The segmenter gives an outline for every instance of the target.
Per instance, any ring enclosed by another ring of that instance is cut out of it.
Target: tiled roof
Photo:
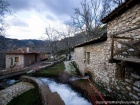
[[[101,20],[103,24],[104,23],[107,23],[112,20],[116,17],[122,14],[132,7],[135,6],[135,5],[140,3],[140,0],[126,0],[125,2],[120,5],[116,8],[114,10]]]
[[[8,51],[7,54],[34,54],[32,53],[36,54],[39,54],[39,52],[31,49],[29,48],[19,48],[17,49]]]
[[[82,47],[83,46],[92,44],[102,42],[107,40],[107,33],[104,33],[102,36],[95,38],[89,40],[79,44],[78,44],[73,47]]]

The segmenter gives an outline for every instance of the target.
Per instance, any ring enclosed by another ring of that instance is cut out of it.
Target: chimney
[[[30,48],[28,47],[27,46],[26,51],[28,54],[30,51],[29,52]]]

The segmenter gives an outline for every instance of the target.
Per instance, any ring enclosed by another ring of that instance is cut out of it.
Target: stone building
[[[89,72],[92,76],[93,80],[101,89],[102,90],[104,90],[103,94],[105,95],[109,94],[110,96],[114,97],[118,100],[140,100],[140,70],[139,72],[140,66],[140,0],[126,0],[124,3],[119,6],[104,18],[103,17],[102,22],[107,24],[107,37],[102,36],[80,44],[75,46],[75,60],[80,70],[82,75],[84,75]]]
[[[15,70],[20,70],[20,69],[30,65],[40,60],[39,57],[39,52],[31,50],[32,49],[26,48],[18,48],[18,49],[10,51],[9,50],[6,54],[6,69]]]
[[[0,70],[6,69],[5,68],[5,52],[4,51],[0,51]]]
[[[41,61],[48,59],[49,58],[51,54],[48,52],[40,52],[40,60],[43,60]]]

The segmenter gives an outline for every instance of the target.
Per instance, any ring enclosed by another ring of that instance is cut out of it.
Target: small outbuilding
[[[46,60],[52,55],[48,52],[40,52],[40,59],[41,61]]]
[[[21,69],[27,66],[29,66],[35,63],[36,62],[40,61],[39,54],[40,53],[29,48],[17,48],[19,49],[12,50],[7,52],[6,55],[6,69],[16,70],[14,69],[18,70],[16,69]]]

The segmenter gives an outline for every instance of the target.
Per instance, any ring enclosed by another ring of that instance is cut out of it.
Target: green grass
[[[35,89],[32,89],[28,91],[27,91],[20,95],[11,100],[7,105],[41,105],[41,100],[39,94],[39,92],[37,88],[33,88]]]
[[[59,76],[59,74],[63,72],[65,70],[65,66],[63,62],[61,62],[59,63],[54,65],[50,67],[45,69],[42,71],[35,74],[34,75],[34,76],[38,76],[49,77],[55,77]]]

